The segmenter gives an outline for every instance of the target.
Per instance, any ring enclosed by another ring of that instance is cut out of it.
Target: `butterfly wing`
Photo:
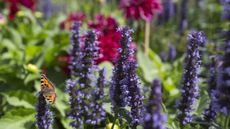
[[[51,104],[53,104],[55,102],[56,98],[55,88],[53,83],[47,78],[45,74],[41,74],[41,91],[43,94],[43,95],[47,101]]]
[[[49,80],[44,73],[43,75],[42,73],[41,78],[41,90],[45,88],[46,88],[50,89],[55,90],[54,85],[50,80],[49,82]]]
[[[52,91],[48,90],[47,92],[46,88],[43,92],[43,95],[47,102],[51,104],[55,104],[54,103],[56,99],[56,93]]]

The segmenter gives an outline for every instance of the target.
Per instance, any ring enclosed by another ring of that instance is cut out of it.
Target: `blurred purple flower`
[[[213,108],[213,104],[214,104],[213,102],[212,91],[216,89],[217,83],[217,79],[216,81],[217,77],[216,78],[217,74],[217,68],[216,70],[217,65],[215,59],[213,58],[210,65],[209,70],[208,88],[208,90],[210,101],[209,106],[206,110],[205,108],[203,115],[204,115],[204,120],[209,123],[210,123],[214,121],[216,117],[216,112]]]
[[[181,86],[182,84],[182,91],[181,89],[182,95],[182,97],[179,104],[179,111],[178,116],[179,122],[183,125],[187,124],[192,122],[192,111],[194,110],[193,107],[199,94],[198,81],[198,73],[201,63],[201,59],[199,47],[204,45],[206,41],[206,39],[203,32],[191,32],[188,36],[188,40],[186,60],[184,71],[184,75],[183,76]]]
[[[160,0],[121,0],[120,3],[120,5],[124,12],[126,17],[129,19],[132,19],[137,20],[142,19],[146,21],[151,21],[153,17],[156,12],[160,12],[162,7],[161,8]]]
[[[221,0],[221,2],[223,6],[222,18],[226,20],[230,21],[230,0]]]
[[[161,113],[162,94],[162,87],[161,82],[157,79],[156,78],[153,82],[152,88],[149,99],[148,103],[146,107],[146,113],[144,119],[144,129],[166,129],[163,124],[166,120],[166,116]]]
[[[188,5],[188,1],[187,0],[183,0],[181,1],[181,5],[180,8],[181,6],[180,12],[180,16],[179,31],[181,32],[185,29],[187,28],[188,24],[187,16],[188,14],[188,8],[189,10]]]
[[[216,90],[213,90],[212,95],[213,103],[213,108],[216,112],[220,112],[224,114],[226,116],[230,114],[230,61],[229,63],[230,57],[230,41],[228,38],[225,42],[224,47],[225,52],[221,59],[222,64],[218,67],[217,72],[217,86]]]
[[[176,47],[172,44],[170,44],[168,54],[168,59],[169,61],[173,61],[176,57],[176,53],[177,55],[176,51]]]
[[[50,105],[47,104],[45,99],[42,93],[40,92],[39,91],[38,102],[38,103],[36,107],[37,114],[36,115],[36,123],[38,127],[38,129],[50,129],[52,125],[53,117],[52,112],[51,114],[49,107],[50,109]]]
[[[162,4],[163,8],[162,12],[159,14],[158,19],[158,23],[161,24],[167,23],[170,19],[176,15],[176,4],[172,1],[174,0],[163,0]]]

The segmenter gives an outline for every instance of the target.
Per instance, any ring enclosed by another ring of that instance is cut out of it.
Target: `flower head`
[[[162,87],[161,82],[157,79],[156,78],[153,82],[153,83],[149,99],[148,103],[146,107],[146,113],[144,119],[144,129],[165,129],[164,125],[163,124],[166,120],[166,116],[161,113],[162,94]]]
[[[119,26],[117,22],[114,18],[110,17],[105,17],[102,15],[97,15],[95,19],[97,20],[93,21],[89,21],[89,23],[88,23],[90,27],[91,28],[95,29],[100,33],[98,37],[98,41],[101,43],[98,45],[99,49],[99,56],[96,62],[98,64],[104,61],[109,61],[113,63],[114,59],[117,59],[117,55],[118,53],[117,49],[120,48],[120,44],[119,43],[121,37],[120,33],[116,30],[118,27]]]
[[[192,122],[192,111],[194,110],[193,107],[199,94],[198,83],[198,73],[200,66],[201,62],[200,58],[201,59],[199,47],[204,45],[206,41],[206,39],[203,33],[201,32],[191,32],[188,36],[188,42],[187,49],[186,62],[184,68],[184,74],[183,76],[181,86],[182,84],[182,91],[181,89],[182,95],[182,97],[179,104],[179,111],[178,118],[181,124],[184,125],[189,123]]]
[[[40,92],[39,91],[38,102],[38,103],[36,107],[37,114],[36,117],[36,123],[39,129],[50,129],[53,120],[53,116],[49,109],[50,105],[47,104],[45,99],[42,93]]]
[[[132,19],[137,20],[142,19],[146,21],[151,21],[153,17],[156,12],[160,12],[161,10],[161,5],[159,0],[121,0],[120,3],[120,5],[124,12],[126,17],[129,19]]]
[[[5,0],[9,5],[9,11],[10,9],[9,18],[11,20],[13,20],[19,10],[19,6],[22,5],[27,8],[33,11],[34,11],[36,6],[37,0]]]

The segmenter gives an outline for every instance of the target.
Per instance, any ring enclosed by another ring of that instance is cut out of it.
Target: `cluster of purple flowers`
[[[164,24],[168,22],[172,18],[176,15],[176,5],[173,0],[163,0],[162,4],[163,8],[161,13],[159,14],[158,19],[158,23],[160,24]]]
[[[228,115],[230,114],[230,79],[230,65],[229,61],[230,53],[230,42],[228,39],[224,45],[225,53],[221,58],[222,62],[221,66],[218,67],[217,78],[217,85],[216,89],[212,91],[213,107],[213,108],[216,112],[220,112],[227,116]]]
[[[119,51],[119,57],[116,64],[113,73],[112,82],[110,90],[110,95],[114,111],[116,112],[117,108],[128,106],[132,107],[131,108],[131,112],[130,115],[133,121],[129,124],[134,127],[141,123],[142,122],[143,114],[143,97],[141,94],[139,87],[139,80],[136,74],[137,65],[136,62],[133,57],[134,57],[134,51],[130,46],[132,40],[131,36],[132,30],[127,27],[123,27],[125,28],[119,28],[118,30],[121,34],[121,38],[120,42],[121,48]]]
[[[188,0],[183,0],[181,1],[181,5],[180,8],[181,6],[180,13],[180,18],[179,31],[183,31],[186,27],[187,29],[188,23],[187,15],[188,11]]]
[[[221,0],[223,6],[223,10],[222,17],[223,19],[230,20],[230,1],[228,0]]]
[[[69,112],[69,117],[75,120],[69,124],[74,127],[82,127],[84,123],[92,125],[98,124],[103,120],[105,116],[105,112],[100,101],[100,97],[98,96],[103,96],[103,88],[104,82],[102,82],[104,75],[100,73],[98,84],[94,83],[96,79],[93,73],[97,70],[97,68],[94,61],[98,55],[97,40],[97,36],[95,31],[89,30],[85,35],[84,44],[81,43],[80,35],[79,31],[80,27],[80,23],[74,23],[72,30],[72,34],[71,38],[72,44],[70,66],[72,77],[71,79],[67,80],[66,84],[67,84],[66,90],[70,97],[69,101],[71,108]],[[95,92],[94,89],[97,91],[98,87],[101,92]],[[95,85],[99,86],[95,88],[94,84]]]
[[[184,125],[192,122],[193,119],[192,118],[193,107],[199,94],[198,81],[198,73],[200,66],[201,62],[201,58],[200,54],[199,46],[203,46],[205,44],[206,40],[206,39],[203,33],[201,32],[191,32],[188,37],[188,43],[187,50],[186,61],[184,70],[184,74],[182,80],[182,89],[181,94],[182,92],[182,97],[179,104],[179,109],[178,118],[181,124]]]
[[[148,102],[148,105],[146,107],[146,114],[144,120],[144,129],[166,129],[164,125],[163,125],[166,120],[166,116],[161,113],[162,94],[162,87],[161,82],[157,79],[156,78],[153,82],[153,83],[150,95]]]
[[[217,67],[216,60],[213,58],[210,65],[209,70],[208,88],[208,90],[210,101],[209,107],[206,109],[205,109],[203,114],[204,116],[204,120],[207,122],[212,123],[210,122],[214,121],[215,117],[216,117],[216,113],[214,109],[213,108],[212,92],[212,91],[216,89],[217,83],[217,69],[216,69]]]
[[[38,102],[38,103],[36,107],[37,112],[36,119],[36,123],[38,127],[38,129],[50,129],[52,125],[51,126],[53,119],[53,117],[52,112],[51,114],[49,107],[50,109],[50,105],[46,103],[46,101],[42,93],[40,92],[39,91]]]

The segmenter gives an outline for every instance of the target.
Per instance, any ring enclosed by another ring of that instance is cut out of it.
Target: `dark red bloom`
[[[118,26],[119,26],[117,22],[114,18],[110,17],[105,18],[103,15],[99,15],[94,19],[96,19],[95,21],[91,21],[88,23],[91,28],[95,29],[100,33],[98,38],[99,42],[99,57],[96,61],[98,64],[104,61],[109,61],[113,63],[114,63],[113,61],[115,60],[118,55],[118,48],[120,48],[120,44],[119,43],[121,36],[122,35],[118,32],[117,31]]]
[[[9,5],[9,11],[10,11],[9,15],[9,19],[12,20],[13,20],[15,16],[19,10],[19,6],[21,6],[21,5],[33,11],[34,11],[36,6],[37,0],[5,0]]]
[[[160,0],[121,0],[120,3],[121,8],[123,9],[125,14],[128,19],[132,19],[137,20],[142,19],[146,21],[151,21],[154,15],[154,13],[159,12],[161,11],[162,7],[160,3]]]
[[[85,14],[81,12],[74,12],[70,13],[66,19],[66,21],[65,19],[62,23],[61,21],[60,28],[63,29],[70,30],[71,26],[72,26],[73,22],[78,21],[83,21],[85,18]]]

